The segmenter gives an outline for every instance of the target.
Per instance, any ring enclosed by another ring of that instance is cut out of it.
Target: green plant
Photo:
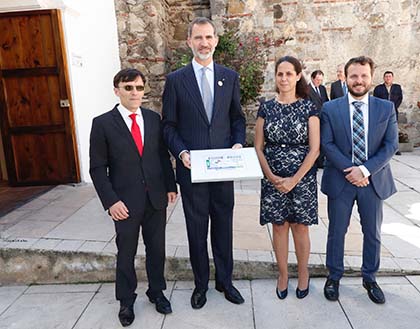
[[[214,54],[214,61],[230,68],[239,73],[240,81],[241,104],[246,105],[257,100],[264,81],[264,74],[266,66],[266,60],[269,50],[270,43],[265,37],[261,38],[255,34],[242,35],[236,30],[227,30],[224,34],[219,36],[219,41]],[[182,48],[174,51],[171,65],[171,69],[174,70],[187,65],[191,59],[191,50]]]

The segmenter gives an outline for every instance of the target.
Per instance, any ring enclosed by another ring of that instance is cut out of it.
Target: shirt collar
[[[192,67],[193,65],[194,72],[199,72],[204,66],[200,64],[193,58],[192,63]],[[212,60],[211,62],[207,67],[212,73],[214,70],[214,63]]]
[[[132,113],[136,113],[134,114],[141,116],[141,111],[139,107],[136,111],[137,112],[132,112],[125,107],[121,104],[118,104],[118,109],[123,118],[129,117]]]
[[[349,104],[351,104],[355,101],[358,101],[364,103],[366,105],[368,105],[369,96],[367,92],[364,97],[360,100],[355,99],[349,92],[348,95]]]

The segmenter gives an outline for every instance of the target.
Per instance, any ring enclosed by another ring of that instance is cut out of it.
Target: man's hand
[[[175,192],[168,192],[167,195],[169,204],[170,203],[174,203],[177,197],[177,193]]]
[[[369,179],[370,178],[366,177],[361,180],[361,181],[354,183],[355,186],[360,187],[365,187],[369,185]]]
[[[238,143],[237,143],[233,145],[232,148],[233,149],[239,149],[243,147],[242,144]]]
[[[191,169],[191,163],[190,156],[189,152],[185,151],[180,155],[182,156],[180,156],[184,166],[189,169]]]
[[[109,212],[111,216],[115,221],[124,220],[128,218],[129,216],[128,212],[129,213],[128,209],[125,204],[121,201],[118,201],[109,208]]]
[[[344,169],[344,173],[348,174],[345,177],[350,183],[358,187],[364,187],[368,185],[369,181],[368,177],[364,177],[363,173],[359,167],[355,166]]]

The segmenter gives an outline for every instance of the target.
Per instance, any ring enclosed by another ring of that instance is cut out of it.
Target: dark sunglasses
[[[134,87],[138,92],[144,91],[145,87],[142,85],[135,85],[137,86],[130,85],[126,85],[122,87],[118,87],[118,88],[122,88],[126,90],[127,91],[133,91]]]

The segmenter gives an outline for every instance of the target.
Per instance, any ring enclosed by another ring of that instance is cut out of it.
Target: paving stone
[[[34,244],[29,248],[31,249],[35,249],[50,250],[54,250],[56,246],[62,242],[62,240],[58,239],[47,239],[41,238]]]
[[[240,291],[246,302],[241,305],[236,305],[229,302],[225,299],[223,294],[218,292],[214,288],[214,282],[210,287],[207,293],[207,303],[201,310],[192,310],[190,303],[192,289],[174,289],[172,295],[171,300],[174,313],[165,318],[163,329],[188,329],[205,328],[212,329],[216,328],[221,329],[231,329],[235,328],[246,329],[253,329],[252,303],[251,292],[249,282],[245,282],[245,286],[239,284],[239,282],[234,282],[234,284]]]
[[[114,225],[111,219],[103,210],[97,198],[94,198],[78,210],[59,225],[48,233],[46,237],[50,238],[69,239],[74,239],[75,236],[80,240],[102,241],[107,242],[115,233]]]
[[[22,220],[3,233],[7,236],[17,236],[31,238],[40,238],[45,236],[53,229],[57,226],[57,223],[48,221],[35,220]]]
[[[54,250],[61,251],[77,251],[82,245],[85,241],[81,240],[62,240],[54,249]]]
[[[239,249],[233,249],[233,259],[239,261],[248,261],[248,252],[247,250]]]
[[[394,257],[407,258],[416,258],[420,253],[420,242],[418,230],[420,233],[420,227],[414,231],[411,227],[410,231],[406,231],[405,233],[398,236],[383,235],[381,240],[383,245],[391,252]]]
[[[5,240],[10,242],[6,247],[10,249],[28,249],[38,241],[40,239],[34,238],[14,237],[10,237]]]
[[[30,210],[21,210],[21,208],[19,208],[9,213],[4,216],[0,217],[0,223],[5,224],[15,224],[25,217],[25,216],[31,212]]]
[[[97,292],[102,284],[96,283],[94,284],[68,284],[46,285],[32,285],[25,291],[25,295],[28,294],[57,294],[68,293],[91,292]]]
[[[78,250],[78,251],[85,252],[101,252],[105,247],[108,243],[109,242],[97,241],[85,241],[80,247]]]
[[[188,246],[188,241],[185,223],[181,223],[169,222],[166,226],[166,243],[179,246]]]
[[[297,284],[297,280],[293,279],[289,280],[289,296],[283,300],[279,300],[275,294],[276,280],[252,280],[252,286],[256,329],[265,329],[300,328],[304,329],[309,328],[341,328],[339,329],[352,328],[341,310],[339,303],[332,303],[324,298],[320,298],[323,294],[324,279],[316,279],[311,279],[310,286],[310,293],[305,299],[299,300],[294,295],[294,290]]]
[[[420,293],[411,285],[393,285],[381,285],[387,300],[384,305],[378,305],[373,303],[368,297],[365,289],[361,286],[350,286],[342,285],[340,288],[340,302],[354,328],[371,328],[400,329],[413,328],[413,325],[420,323],[420,312],[418,312],[420,305]]]
[[[419,271],[420,271],[420,263],[414,259],[410,258],[393,258],[393,259],[400,268],[403,269],[404,272]]]
[[[92,297],[94,293],[91,292],[87,293],[76,293],[54,294],[29,294],[21,296],[17,301],[0,316],[0,329],[8,329],[12,328],[16,329],[41,328],[45,329],[49,328],[64,329],[72,328]]]
[[[0,315],[19,298],[24,292],[28,287],[26,286],[3,286],[5,287],[0,286]]]
[[[248,250],[248,255],[249,261],[266,262],[270,262],[270,263],[274,261],[273,256],[271,251],[262,251]]]

